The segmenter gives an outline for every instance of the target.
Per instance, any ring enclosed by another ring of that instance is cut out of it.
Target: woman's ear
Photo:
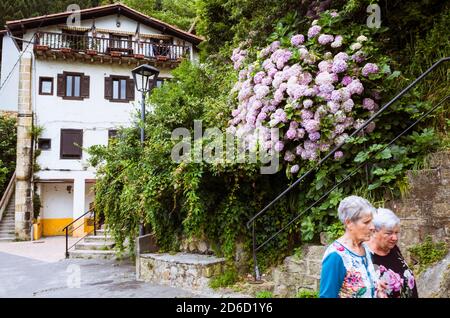
[[[345,229],[350,230],[354,229],[353,228],[353,223],[350,219],[346,219],[348,220],[345,220],[344,225],[345,225]]]

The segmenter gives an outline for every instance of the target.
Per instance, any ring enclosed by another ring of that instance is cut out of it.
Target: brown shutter
[[[112,87],[112,79],[111,77],[107,77],[105,78],[104,93],[105,99],[110,100],[112,100],[112,94],[113,96]]]
[[[127,87],[126,88],[126,97],[128,101],[134,101],[135,97],[135,84],[133,79],[127,79],[126,82]]]
[[[61,158],[70,159],[78,159],[82,157],[82,153],[83,137],[83,130],[75,129],[62,129],[61,132],[61,153],[60,151]]]
[[[81,79],[81,97],[85,98],[89,98],[90,92],[90,77],[88,76],[82,75],[80,81]]]
[[[66,92],[66,88],[65,86],[66,82],[65,79],[65,75],[63,74],[58,74],[57,77],[57,96],[61,97],[65,97]]]

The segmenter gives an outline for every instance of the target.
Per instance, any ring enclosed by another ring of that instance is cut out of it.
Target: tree
[[[16,155],[16,119],[6,115],[0,115],[0,136],[3,136],[0,140],[0,198],[4,191],[11,176],[15,169]]]

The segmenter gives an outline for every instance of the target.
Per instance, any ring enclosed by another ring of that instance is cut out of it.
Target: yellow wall
[[[63,228],[72,222],[74,220],[71,218],[63,218],[59,219],[41,219],[43,232],[43,236],[52,236],[65,235],[65,231],[63,231]]]
[[[41,219],[42,231],[42,236],[54,236],[65,235],[65,231],[63,231],[63,228],[72,222],[73,222],[73,218],[63,218],[59,219]],[[93,224],[91,220],[87,218],[83,218],[74,223],[69,231],[69,236],[78,237],[82,237],[93,230]]]

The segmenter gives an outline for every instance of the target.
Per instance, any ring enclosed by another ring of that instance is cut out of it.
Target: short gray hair
[[[377,208],[377,212],[374,216],[373,222],[376,230],[377,231],[381,230],[384,226],[387,230],[391,230],[396,226],[400,224],[400,219],[396,216],[394,212],[389,209],[381,208]]]
[[[361,218],[366,215],[372,215],[372,216],[376,213],[376,209],[370,203],[370,202],[363,198],[358,196],[353,195],[345,198],[340,202],[338,209],[338,216],[340,220],[343,224],[348,220],[355,222]]]

